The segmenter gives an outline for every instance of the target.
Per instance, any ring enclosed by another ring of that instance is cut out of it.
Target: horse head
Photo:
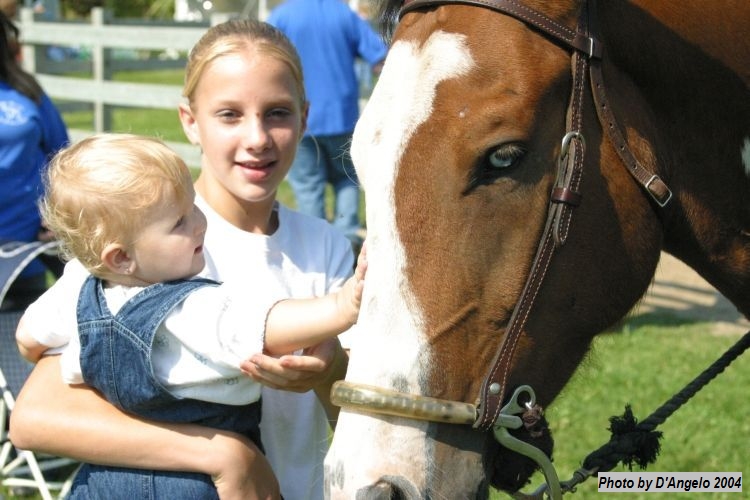
[[[623,317],[644,293],[655,271],[663,241],[663,215],[659,212],[671,195],[665,185],[654,193],[663,162],[656,120],[645,98],[627,75],[604,59],[600,62],[621,129],[627,131],[627,151],[638,157],[638,167],[651,175],[638,184],[599,119],[601,112],[589,91],[588,59],[601,57],[598,39],[587,34],[589,14],[580,1],[413,1],[403,7],[385,66],[356,130],[351,151],[367,198],[368,261],[367,283],[346,380],[339,396],[345,401],[326,463],[326,493],[333,498],[487,498],[489,485],[513,492],[525,483],[538,464],[497,442],[498,420],[518,387],[532,387],[531,395],[521,393],[516,423],[530,417],[530,425],[508,425],[512,437],[549,456],[553,443],[538,410],[550,404],[584,357],[593,337]],[[488,3],[516,11],[500,13]],[[457,405],[467,416],[455,417]]]

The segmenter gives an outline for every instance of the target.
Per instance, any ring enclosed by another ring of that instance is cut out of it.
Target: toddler
[[[350,328],[356,321],[361,299],[366,261],[361,255],[355,274],[340,290],[320,298],[286,299],[281,291],[274,288],[259,290],[250,283],[217,282],[195,277],[205,268],[203,242],[207,224],[205,216],[194,204],[195,193],[190,172],[182,160],[159,140],[127,134],[98,134],[58,152],[49,167],[41,210],[44,221],[60,240],[63,254],[72,259],[62,279],[68,281],[71,293],[57,295],[65,301],[52,307],[35,303],[28,308],[16,335],[19,347],[24,357],[35,362],[47,349],[60,349],[63,378],[69,384],[85,383],[99,390],[108,400],[125,411],[156,420],[197,423],[243,433],[260,445],[258,426],[260,385],[241,373],[239,363],[255,352],[283,354],[317,344]]]

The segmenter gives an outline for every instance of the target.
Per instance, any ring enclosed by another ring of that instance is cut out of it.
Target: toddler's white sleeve
[[[27,308],[24,317],[24,324],[32,337],[38,342],[51,348],[59,348],[67,344],[72,337],[77,335],[77,320],[76,311],[79,294],[83,283],[88,276],[88,272],[79,262],[74,260],[66,265],[63,275],[43,294]],[[60,352],[56,349],[48,353]]]

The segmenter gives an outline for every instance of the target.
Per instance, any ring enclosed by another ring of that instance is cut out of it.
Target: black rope
[[[587,456],[584,460],[582,469],[593,473],[609,471],[621,462],[632,470],[634,463],[643,469],[655,460],[660,450],[659,440],[663,433],[654,430],[701,389],[720,373],[750,346],[750,330],[708,368],[644,420],[638,424],[628,404],[622,417],[610,417],[610,430],[612,434],[609,442]]]

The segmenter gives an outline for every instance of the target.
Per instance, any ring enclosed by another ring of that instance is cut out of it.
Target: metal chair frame
[[[6,488],[35,488],[44,500],[52,500],[56,498],[64,498],[70,490],[76,473],[79,467],[74,467],[78,462],[72,459],[43,454],[17,448],[11,441],[8,434],[9,419],[19,393],[33,366],[21,356],[15,344],[15,332],[23,310],[0,311],[0,388],[2,395],[0,402],[0,484]],[[10,286],[22,270],[35,257],[44,252],[54,251],[57,243],[45,243],[23,244],[6,242],[0,245],[0,306]],[[71,469],[64,480],[50,480],[45,477],[53,471]],[[53,496],[53,491],[58,493]]]

